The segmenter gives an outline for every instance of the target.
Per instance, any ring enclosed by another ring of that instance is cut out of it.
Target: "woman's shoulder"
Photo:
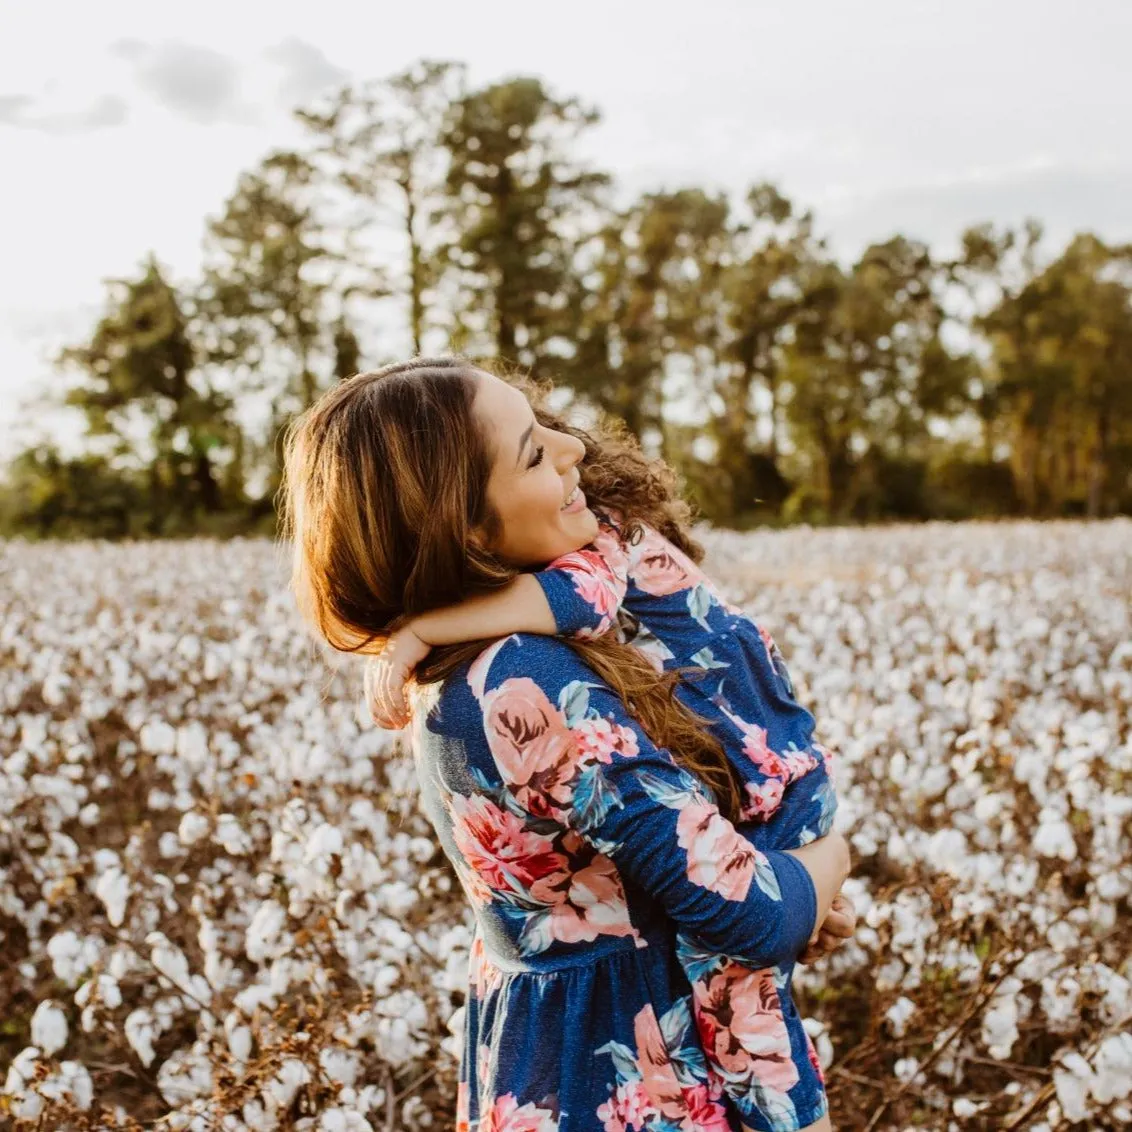
[[[565,640],[557,636],[517,631],[494,642],[473,660],[467,668],[466,683],[475,697],[482,702],[486,695],[508,681],[524,678],[529,679],[549,693],[582,670],[593,675],[592,671]]]
[[[417,691],[413,708],[424,713],[425,728],[436,733],[469,737],[482,730],[489,699],[503,688],[514,691],[519,681],[527,681],[553,699],[565,684],[580,677],[597,681],[597,676],[562,638],[543,634],[516,632],[493,642],[474,658],[460,665],[441,681]]]

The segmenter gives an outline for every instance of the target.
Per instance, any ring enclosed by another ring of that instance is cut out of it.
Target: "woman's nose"
[[[564,433],[567,442],[561,446],[559,461],[562,470],[567,470],[581,461],[585,454],[585,445],[579,438]]]

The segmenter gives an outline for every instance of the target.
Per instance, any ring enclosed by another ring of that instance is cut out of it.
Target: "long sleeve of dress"
[[[588,546],[561,556],[533,575],[542,587],[554,618],[558,635],[582,639],[600,636],[612,628],[628,587],[629,559],[619,528],[612,520],[598,512],[599,533]]]
[[[760,852],[720,814],[705,784],[678,765],[667,749],[655,746],[626,710],[619,696],[590,669],[567,644],[555,637],[516,633],[492,645],[470,667],[467,680],[479,703],[487,751],[479,769],[502,782],[502,803],[523,819],[583,840],[612,861],[618,872],[656,899],[692,944],[761,967],[796,959],[813,931],[816,914],[815,888],[803,864],[785,852]]]

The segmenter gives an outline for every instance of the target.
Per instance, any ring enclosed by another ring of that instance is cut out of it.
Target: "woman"
[[[738,789],[719,742],[672,693],[677,673],[660,674],[636,649],[609,636],[575,641],[520,633],[436,650],[415,672],[419,695],[412,734],[424,806],[477,914],[457,1120],[484,1129],[740,1128],[707,1066],[692,1023],[689,986],[675,949],[723,953],[760,968],[793,961],[822,924],[848,871],[848,845],[835,833],[792,851],[759,853],[733,827]],[[566,503],[579,481],[589,501],[653,519],[676,534],[681,510],[662,478],[612,439],[588,452],[583,435],[533,407],[518,387],[458,359],[425,359],[356,377],[335,387],[295,423],[288,437],[284,507],[295,545],[294,583],[301,608],[332,646],[347,651],[378,651],[393,631],[418,614],[499,588],[518,574],[586,545],[597,532],[591,509]]]

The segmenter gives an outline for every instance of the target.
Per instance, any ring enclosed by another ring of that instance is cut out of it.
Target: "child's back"
[[[595,510],[601,531],[588,547],[559,557],[533,576],[541,583],[560,635],[587,638],[612,630],[646,654],[659,671],[695,665],[705,670],[680,683],[676,692],[684,703],[709,720],[742,782],[744,833],[761,849],[796,847],[830,831],[836,804],[830,775],[830,753],[813,738],[814,716],[795,700],[793,686],[782,655],[769,634],[742,609],[729,603],[697,565],[666,537],[645,522],[635,543],[625,538],[617,515]]]

